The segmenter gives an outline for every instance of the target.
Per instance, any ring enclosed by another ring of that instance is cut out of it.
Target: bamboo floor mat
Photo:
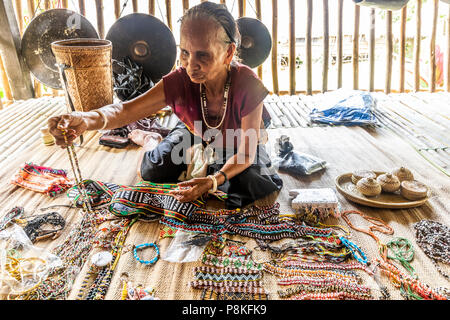
[[[412,264],[421,280],[433,287],[450,286],[449,282],[439,274],[431,261],[416,244],[412,225],[423,219],[436,220],[450,227],[450,179],[443,172],[424,159],[402,136],[380,125],[372,128],[306,125],[306,121],[304,126],[274,128],[269,130],[268,152],[273,155],[276,138],[283,134],[288,135],[295,146],[295,150],[319,157],[327,161],[328,169],[307,177],[295,177],[280,173],[285,184],[277,199],[281,206],[281,210],[291,212],[289,190],[299,188],[334,187],[334,178],[340,174],[358,169],[389,170],[395,167],[406,166],[414,172],[417,179],[429,185],[432,191],[432,198],[419,208],[394,210],[370,208],[351,203],[337,193],[342,210],[356,209],[374,217],[381,218],[393,228],[395,237],[406,237],[414,246],[415,256]],[[17,187],[9,183],[12,175],[25,161],[70,171],[66,150],[53,146],[44,146],[40,141],[39,130],[49,116],[66,112],[66,107],[63,99],[40,98],[15,103],[0,111],[0,165],[0,217],[16,205],[24,207],[26,215],[40,214],[40,209],[53,205],[70,203],[64,195],[52,199],[44,195]],[[192,267],[201,266],[201,262],[183,263],[170,263],[161,259],[153,266],[144,266],[135,261],[131,252],[125,250],[119,261],[106,297],[109,301],[119,299],[122,285],[120,279],[122,273],[127,272],[134,283],[154,287],[158,298],[171,300],[178,299],[199,299],[201,292],[188,287],[193,278]],[[128,185],[137,184],[136,169],[140,148],[114,149],[98,145],[99,133],[89,132],[85,137],[84,145],[76,149],[83,178]],[[383,115],[387,119],[401,116],[418,125],[418,117],[428,118],[414,128],[444,142],[449,136],[444,134],[448,127],[450,108],[447,94],[436,94],[398,95],[389,95],[382,106],[390,112]],[[157,241],[163,254],[170,244],[170,238],[159,240],[159,226],[158,222],[148,223],[139,221],[131,229],[124,246]],[[81,211],[64,207],[56,210],[66,218],[66,228],[57,240],[44,240],[34,244],[49,251],[64,240],[73,225],[80,221]],[[352,240],[359,245],[370,258],[379,256],[376,245],[372,238],[362,233],[352,230]],[[269,299],[278,299],[276,278],[264,272],[264,287],[270,294]],[[69,299],[75,299],[87,269],[87,263],[76,279]],[[393,299],[402,299],[397,289],[389,285],[387,278],[381,277],[383,284],[387,285]],[[253,254],[255,261],[268,260],[266,253],[254,249]],[[408,112],[394,108],[398,100],[408,102]],[[243,240],[251,250],[257,244],[251,239],[236,236],[232,238]],[[330,217],[325,223],[346,225],[343,220]],[[365,226],[364,222],[357,217],[351,217],[355,224]],[[377,234],[384,243],[390,240],[390,236]],[[309,100],[325,98],[322,96],[311,96]],[[380,296],[378,292],[373,291],[375,298]],[[449,272],[448,266],[443,266],[444,271]]]

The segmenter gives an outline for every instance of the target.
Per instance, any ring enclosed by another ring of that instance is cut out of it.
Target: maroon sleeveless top
[[[227,145],[224,131],[227,129],[241,129],[241,119],[252,111],[262,102],[269,92],[254,72],[248,66],[235,62],[231,64],[231,85],[229,91],[227,109],[224,121],[222,127],[224,146]],[[192,133],[201,136],[207,128],[203,121],[200,98],[200,85],[192,82],[186,72],[185,68],[180,67],[163,77],[165,96],[167,105],[172,107],[173,111]],[[265,121],[271,118],[264,106],[262,117]],[[194,122],[203,124],[201,133],[194,129]],[[238,145],[235,142],[234,146]]]

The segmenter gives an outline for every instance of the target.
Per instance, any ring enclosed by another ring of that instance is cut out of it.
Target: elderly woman
[[[100,130],[118,128],[153,114],[168,105],[181,121],[164,139],[157,133],[136,130],[131,132],[129,138],[135,143],[143,147],[143,155],[138,173],[143,180],[155,182],[179,182],[184,175],[185,181],[178,183],[179,187],[170,193],[181,202],[192,201],[211,191],[219,190],[229,194],[226,203],[228,208],[243,207],[280,190],[283,183],[276,173],[271,172],[270,160],[262,144],[264,128],[270,123],[270,117],[262,103],[268,91],[250,68],[233,60],[240,38],[236,22],[224,5],[208,2],[203,2],[188,10],[181,19],[180,42],[180,57],[181,67],[168,74],[151,89],[137,98],[123,103],[108,105],[90,112],[76,112],[50,118],[48,122],[50,130],[58,145],[66,146],[61,131],[65,130],[69,143],[86,130]],[[198,159],[198,150],[204,151],[202,159],[210,161],[203,165],[191,159]]]

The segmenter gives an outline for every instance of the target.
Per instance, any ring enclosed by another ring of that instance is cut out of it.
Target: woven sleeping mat
[[[449,286],[448,281],[438,273],[431,261],[418,246],[415,240],[413,224],[424,219],[436,220],[450,227],[450,185],[448,177],[434,167],[398,136],[388,130],[339,127],[317,127],[303,128],[278,128],[269,130],[268,152],[274,155],[273,147],[277,138],[283,134],[288,135],[294,143],[295,150],[313,155],[326,160],[328,164],[327,170],[305,177],[294,177],[280,172],[284,185],[280,193],[257,203],[262,205],[271,203],[274,199],[279,203],[281,212],[294,212],[290,205],[289,189],[334,187],[334,180],[338,175],[358,169],[386,171],[399,166],[406,166],[414,172],[417,179],[430,186],[433,195],[422,207],[395,210],[364,207],[350,202],[337,193],[341,210],[356,209],[370,216],[380,218],[394,229],[394,236],[376,234],[385,243],[395,236],[409,239],[414,246],[415,255],[412,264],[420,280],[434,287]],[[0,138],[10,142],[0,167],[0,217],[15,205],[24,207],[26,215],[40,214],[42,208],[71,203],[64,194],[54,198],[9,184],[11,176],[25,161],[60,169],[66,169],[72,178],[71,169],[66,150],[53,146],[43,146],[38,135],[38,129],[49,115],[65,112],[65,106],[61,103],[50,109],[33,109],[31,100],[28,118],[17,122],[17,128],[30,128],[26,137],[13,140],[8,138],[8,123],[1,123],[4,130],[0,132]],[[121,275],[126,272],[133,283],[154,288],[156,298],[169,300],[190,299],[196,300],[201,298],[201,290],[194,290],[189,285],[194,279],[193,268],[203,266],[200,261],[185,263],[173,263],[159,259],[154,265],[146,266],[136,261],[130,248],[134,245],[151,242],[158,242],[162,256],[171,243],[171,238],[159,239],[160,226],[158,222],[137,221],[131,228],[124,244],[124,250],[118,262],[105,298],[110,301],[120,299],[122,287]],[[134,145],[124,149],[114,149],[98,145],[99,133],[91,132],[85,135],[85,141],[81,147],[76,147],[83,178],[127,185],[138,184],[136,171],[140,149]],[[67,207],[55,207],[66,220],[66,227],[58,239],[38,241],[35,245],[50,251],[64,240],[73,226],[81,220],[81,210]],[[351,229],[351,240],[360,246],[371,259],[379,256],[375,241],[368,235]],[[270,259],[269,253],[258,250],[255,240],[238,236],[229,237],[245,242],[246,247],[253,251],[252,258],[261,263]],[[275,276],[263,272],[263,286],[269,294],[269,299],[278,299],[277,290],[281,289]],[[78,275],[68,298],[75,299],[88,268],[87,263]],[[398,289],[395,289],[384,275],[381,280],[388,288],[393,299],[402,299]],[[376,299],[381,296],[371,278],[362,273],[366,285],[374,287],[373,295]],[[329,217],[324,223],[348,227],[341,218]],[[367,223],[355,215],[350,218],[355,225],[367,228]],[[151,249],[140,252],[143,258],[151,258]],[[443,270],[450,273],[448,266],[440,264]],[[220,202],[214,201],[211,206],[220,207]],[[11,112],[8,108],[0,113]],[[49,99],[48,108],[53,103]],[[36,99],[35,104],[43,101]],[[276,245],[284,243],[280,240]]]

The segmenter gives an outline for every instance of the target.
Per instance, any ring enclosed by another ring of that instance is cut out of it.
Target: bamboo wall
[[[407,7],[401,9],[400,29],[393,29],[393,12],[385,11],[385,25],[376,24],[376,17],[381,10],[357,6],[350,0],[323,0],[318,7],[319,1],[305,0],[288,0],[287,21],[279,21],[281,0],[219,0],[235,12],[236,17],[249,16],[261,19],[262,13],[272,15],[270,31],[272,38],[272,52],[266,63],[255,70],[259,77],[263,78],[263,67],[267,78],[262,80],[266,83],[270,81],[275,94],[294,94],[299,93],[312,94],[342,88],[343,79],[352,78],[353,89],[373,91],[396,92],[422,91],[450,91],[450,5],[438,0],[432,0],[422,3],[422,0],[410,0],[408,6],[415,5],[415,15],[407,18]],[[173,24],[180,16],[173,16],[173,11],[182,12],[201,1],[139,0],[95,0],[95,6],[88,8],[96,13],[88,12],[87,0],[70,1],[56,0],[14,0],[16,15],[21,35],[33,16],[51,8],[69,8],[87,16],[95,14],[95,22],[90,19],[101,37],[105,37],[105,11],[112,9],[117,20],[127,7],[128,12],[144,12],[157,16],[173,30]],[[279,87],[280,59],[279,28],[282,23],[289,23],[288,64],[289,87]],[[362,23],[370,23],[370,33],[368,41],[368,50],[369,72],[362,74],[360,70],[360,15],[362,10],[370,10],[370,20]],[[320,25],[323,31],[322,38],[321,84],[320,88],[313,87],[313,78],[312,41],[314,28]],[[444,85],[436,87],[436,35],[439,19],[445,19],[446,35],[445,43],[440,43],[440,47],[445,49],[444,70],[438,71],[444,73]],[[352,49],[352,75],[343,73],[344,55],[343,49],[345,36],[343,32],[343,21],[353,20]],[[413,72],[407,73],[405,68],[406,36],[406,22],[408,18],[415,21],[413,52]],[[375,30],[384,30],[385,63],[380,65],[375,58]],[[0,73],[3,90],[3,106],[11,103],[12,99],[8,78],[4,71],[3,64],[8,62],[2,60],[0,55]],[[427,90],[421,89],[423,66],[420,58],[423,50],[427,50],[429,54],[429,66],[430,80]],[[296,70],[296,59],[300,53],[304,58],[304,64],[306,78],[305,87],[299,90],[296,86],[299,74]],[[47,88],[34,79],[35,97],[46,95],[62,95],[59,91]],[[299,35],[296,35],[296,24],[305,24],[304,52],[299,52],[296,45]],[[335,57],[337,72],[336,87],[329,87],[331,56]],[[376,87],[374,79],[376,73],[384,72],[384,87]],[[424,42],[423,23],[430,24],[432,31],[428,41]],[[318,21],[313,19],[313,10],[322,10],[322,19]],[[432,6],[432,16],[423,17],[424,6]],[[337,1],[338,8],[337,12],[329,12],[329,7],[332,2]],[[399,83],[392,84],[392,72],[399,72]],[[336,30],[335,45],[331,47],[330,30]],[[394,59],[394,41],[399,45],[398,59]],[[344,3],[354,5],[354,11],[344,10]],[[300,12],[299,5],[302,1],[306,3],[306,12]],[[337,25],[330,25],[331,15],[336,15]],[[413,83],[413,88],[409,91],[404,84],[408,80]],[[361,86],[362,79],[369,84],[367,88]]]

